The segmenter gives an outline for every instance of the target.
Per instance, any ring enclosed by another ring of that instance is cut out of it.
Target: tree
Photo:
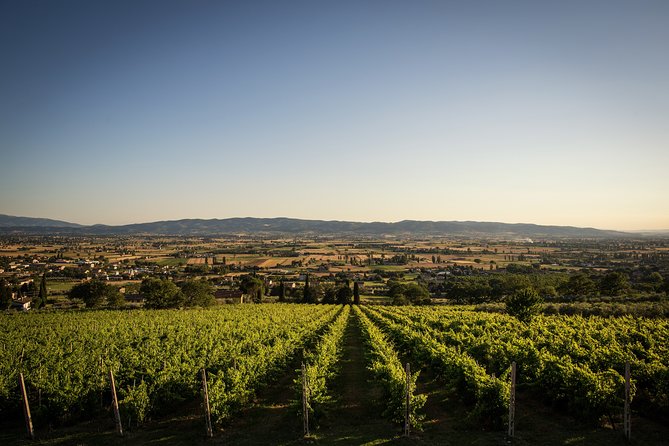
[[[250,275],[245,275],[241,277],[240,286],[240,290],[245,294],[250,295],[252,299],[256,300],[259,290],[262,296],[264,288],[264,282],[256,276]]]
[[[530,320],[541,311],[543,299],[541,297],[533,288],[526,288],[525,289],[519,290],[507,298],[506,305],[507,313],[521,321],[526,322]]]
[[[577,296],[587,296],[593,294],[595,290],[595,284],[586,273],[581,272],[570,276],[569,280],[562,286],[563,292],[570,295]]]
[[[101,307],[105,305],[110,306],[117,306],[124,300],[120,292],[114,287],[105,283],[98,279],[94,279],[73,286],[69,293],[70,298],[76,300],[81,300],[85,303],[86,307],[93,308]]]
[[[428,289],[423,285],[419,283],[414,282],[405,285],[404,294],[411,303],[417,305],[430,303],[430,294]]]
[[[309,280],[309,276],[307,273],[305,280],[305,285],[303,291],[303,295],[302,302],[305,303],[316,303],[317,301],[316,297],[313,292],[310,286]]]
[[[21,290],[25,296],[30,297],[32,301],[33,305],[38,301],[39,295],[38,289],[34,281],[34,280],[27,284],[23,284],[21,287]]]
[[[4,279],[0,283],[0,310],[8,309],[11,304],[11,296],[12,294],[11,287],[6,283]]]
[[[38,297],[39,307],[43,307],[46,306],[47,300],[47,295],[48,295],[46,279],[46,273],[44,273],[41,279],[39,292]]]
[[[664,284],[664,279],[660,273],[656,272],[653,272],[646,277],[645,281],[648,285],[653,291],[660,291]]]
[[[164,279],[149,278],[142,281],[140,288],[140,293],[144,295],[145,303],[145,307],[154,309],[169,308],[178,308],[184,305],[185,301],[184,295],[178,286],[171,281]]]
[[[394,280],[390,280],[387,282],[388,288],[388,294],[391,299],[391,305],[405,305],[409,304],[409,300],[407,298],[404,293],[405,289],[404,284],[398,281]]]
[[[337,291],[337,303],[340,304],[350,304],[351,302],[353,293],[348,285],[342,285]]]
[[[629,278],[625,273],[619,272],[608,272],[601,280],[599,286],[601,294],[609,296],[618,296],[629,290]]]
[[[491,295],[494,297],[501,298],[512,295],[517,291],[527,288],[531,288],[532,284],[527,276],[520,274],[510,273],[503,276],[492,279],[488,282],[491,288]],[[508,266],[507,267],[507,271],[509,271]]]
[[[356,280],[354,283],[353,292],[353,301],[355,305],[359,305],[360,303],[360,299],[359,284]]]
[[[179,286],[184,297],[184,302],[185,306],[190,307],[196,306],[205,307],[213,305],[215,303],[214,288],[212,284],[205,280],[187,280],[187,281],[180,283]]]
[[[337,301],[337,288],[331,283],[329,283],[323,286],[323,294],[322,303],[327,304],[335,304]]]
[[[430,294],[428,289],[422,284],[414,282],[406,284],[393,280],[388,280],[389,291],[389,295],[391,298],[391,303],[394,305],[405,305],[410,303],[415,305],[430,303]]]
[[[111,308],[119,308],[124,307],[126,303],[124,295],[120,291],[115,288],[110,286],[114,291],[106,295],[106,305]]]
[[[488,280],[484,280],[479,277],[459,277],[448,280],[444,285],[444,290],[448,298],[453,300],[460,304],[465,303],[479,303],[484,302],[494,296],[491,285]],[[494,278],[490,282],[497,281],[500,279]]]
[[[278,297],[278,301],[281,302],[285,302],[286,300],[285,284],[284,284],[283,280],[281,280],[279,286]]]

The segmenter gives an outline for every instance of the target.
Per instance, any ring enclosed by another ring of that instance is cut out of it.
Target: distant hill
[[[83,227],[82,225],[56,220],[44,218],[19,217],[0,214],[0,228],[20,227],[27,228],[45,227],[60,228],[79,228]]]
[[[0,215],[0,233],[63,233],[109,235],[211,235],[234,234],[287,234],[383,236],[453,236],[476,237],[517,238],[605,238],[631,236],[629,233],[591,228],[582,228],[567,226],[548,226],[532,224],[513,224],[493,222],[453,221],[419,221],[407,220],[393,223],[377,222],[366,223],[358,222],[310,220],[287,218],[260,218],[190,219],[133,224],[116,226],[100,225],[85,226],[54,220]]]

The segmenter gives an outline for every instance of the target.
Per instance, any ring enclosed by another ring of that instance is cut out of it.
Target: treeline
[[[211,283],[205,280],[187,280],[176,283],[168,279],[148,278],[143,280],[139,288],[139,292],[144,299],[144,307],[155,309],[198,307],[207,307],[215,304],[215,288]],[[126,304],[125,298],[118,288],[101,280],[94,279],[76,285],[70,290],[69,295],[70,299],[82,301],[89,308],[120,308]]]
[[[652,272],[633,282],[627,273],[619,271],[611,271],[606,273],[578,272],[572,274],[560,273],[536,273],[532,274],[502,273],[480,275],[447,277],[444,281],[429,283],[429,290],[433,295],[447,298],[461,304],[476,304],[492,302],[502,302],[507,297],[520,290],[530,288],[547,300],[560,301],[571,301],[601,299],[617,300],[626,299],[641,299],[645,296],[651,296],[669,292],[669,281],[657,272]]]
[[[268,290],[268,295],[277,297],[279,302],[285,302],[308,303],[313,304],[317,303],[330,304],[360,304],[360,286],[359,282],[355,281],[351,284],[351,280],[347,279],[343,279],[332,281],[320,282],[316,282],[311,279],[309,275],[306,275],[304,287],[287,287],[282,280]],[[244,282],[249,280],[242,277],[241,288],[244,292]]]

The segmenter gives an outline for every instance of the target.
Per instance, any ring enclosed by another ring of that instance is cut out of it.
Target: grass
[[[64,294],[70,291],[72,287],[81,281],[49,281],[47,278],[47,289],[50,294]]]
[[[177,258],[172,257],[168,258],[164,258],[156,260],[156,263],[160,266],[169,266],[176,267],[184,265],[187,263],[187,259],[183,258]]]
[[[376,295],[361,294],[360,296],[362,304],[363,303],[388,303],[390,302],[390,298],[388,296]]]
[[[403,271],[411,267],[410,265],[371,265],[373,266],[369,266],[369,267],[371,271],[375,270],[390,271],[394,272],[399,271]]]

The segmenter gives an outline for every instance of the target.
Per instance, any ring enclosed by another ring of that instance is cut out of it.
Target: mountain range
[[[440,236],[516,238],[604,238],[632,236],[632,234],[618,231],[574,227],[570,226],[551,226],[521,223],[515,224],[492,222],[460,221],[422,221],[406,220],[398,222],[361,222],[310,220],[287,218],[262,218],[188,219],[121,225],[84,225],[42,218],[18,217],[0,214],[0,233],[9,234],[60,234],[103,235],[184,235],[199,236],[233,234],[277,234],[370,236]]]

